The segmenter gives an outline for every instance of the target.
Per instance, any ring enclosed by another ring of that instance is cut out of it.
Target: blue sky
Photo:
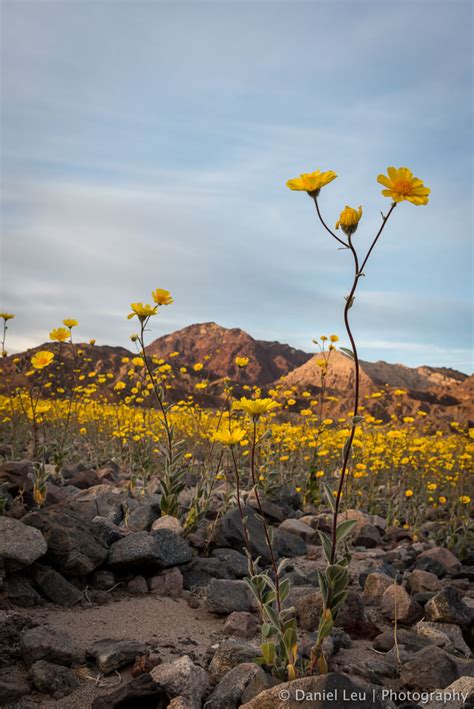
[[[134,327],[126,319],[130,301],[149,300],[153,287],[169,288],[176,300],[155,319],[151,338],[194,322],[215,321],[227,327],[241,327],[260,339],[276,339],[310,351],[312,338],[335,331],[345,341],[341,309],[351,281],[351,259],[319,228],[310,199],[285,187],[286,179],[318,168],[335,170],[339,178],[321,191],[320,206],[329,223],[334,224],[343,205],[363,205],[364,215],[355,238],[363,253],[389,204],[375,178],[390,165],[410,167],[433,191],[428,207],[400,204],[370,260],[351,317],[364,359],[472,369],[472,6],[470,1],[285,1],[143,2],[2,0],[2,235],[0,308],[17,313],[8,334],[11,350],[43,342],[65,316],[79,319],[78,338],[125,346]]]

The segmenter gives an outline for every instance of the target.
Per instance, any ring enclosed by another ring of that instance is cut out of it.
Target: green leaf
[[[266,665],[273,666],[276,656],[276,645],[272,642],[266,642],[261,644],[261,649],[264,660]]]
[[[331,510],[333,513],[335,510],[335,499],[333,493],[331,489],[327,483],[324,483],[323,488]]]
[[[271,624],[267,623],[263,623],[261,627],[261,631],[263,638],[266,638],[272,635],[275,631]]]
[[[352,530],[356,523],[356,520],[345,520],[338,524],[336,531],[336,539],[338,543],[344,539]]]
[[[352,359],[355,359],[354,354],[352,350],[344,347],[339,347],[338,349],[344,354]]]
[[[290,593],[291,587],[290,580],[287,578],[280,583],[280,599],[283,603],[288,597]]]
[[[331,559],[332,545],[332,541],[330,537],[324,532],[318,529],[318,534],[320,538],[324,555],[328,563],[330,563]]]

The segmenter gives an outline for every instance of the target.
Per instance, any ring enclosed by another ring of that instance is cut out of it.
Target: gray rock
[[[455,588],[448,586],[439,592],[429,600],[425,607],[425,613],[427,620],[444,623],[452,623],[467,626],[473,621],[473,615],[470,609],[464,604]]]
[[[133,578],[128,582],[127,587],[127,591],[132,594],[141,595],[148,593],[148,587],[147,580],[143,576],[139,575]]]
[[[261,652],[258,646],[242,640],[232,638],[224,640],[210,650],[214,651],[209,667],[209,671],[211,678],[214,682],[218,682],[232,669],[243,663],[254,663],[257,658],[261,656]]]
[[[474,677],[462,676],[457,680],[443,690],[443,700],[430,702],[423,707],[427,709],[470,709],[474,704]]]
[[[383,573],[373,572],[375,573],[369,573],[365,581],[364,590],[364,599],[370,600],[371,599],[380,599],[383,595],[389,586],[393,585],[393,578]]]
[[[25,608],[31,608],[41,604],[42,600],[40,596],[33,587],[31,581],[27,576],[20,574],[14,574],[6,578],[5,585],[6,594],[9,601],[18,606]]]
[[[57,699],[67,696],[79,686],[80,682],[78,676],[72,669],[42,660],[34,662],[30,669],[30,675],[34,686],[38,691],[52,696]]]
[[[378,546],[381,544],[382,538],[378,528],[371,524],[364,524],[358,531],[353,540],[354,546],[358,547],[373,548]]]
[[[106,546],[108,547],[115,542],[125,536],[126,532],[123,528],[121,528],[110,520],[96,515],[91,522],[91,529],[96,537]]]
[[[139,531],[149,531],[159,516],[159,513],[156,511],[154,506],[149,504],[139,504],[141,505],[131,512],[127,520],[127,529],[134,532]]]
[[[238,550],[244,549],[244,539],[239,510],[236,508],[227,512],[219,521],[214,529],[212,540],[214,547],[228,547]],[[249,531],[250,543],[252,553],[255,557],[260,556],[264,564],[270,563],[270,554],[265,538],[262,520],[251,507],[245,506],[242,511],[247,518],[247,527]],[[305,542],[296,536],[278,529],[273,534],[273,545],[276,555],[285,557],[302,556],[306,554],[307,548]]]
[[[423,568],[418,564],[427,560],[434,562],[443,570],[441,575],[450,574],[455,574],[461,570],[461,563],[457,557],[450,551],[442,547],[435,547],[421,553],[418,558],[417,563],[417,568]],[[434,571],[432,572],[439,576],[440,574]]]
[[[166,569],[154,576],[148,579],[148,588],[150,592],[163,596],[177,598],[181,596],[183,591],[183,575],[177,567]]]
[[[15,679],[2,677],[0,680],[0,706],[8,705],[19,699],[23,696],[30,693],[31,689],[28,683],[23,679]]]
[[[420,569],[416,569],[408,574],[407,581],[408,587],[412,593],[416,593],[435,592],[441,589],[441,583],[436,575],[427,571]]]
[[[62,665],[69,666],[82,663],[84,657],[84,653],[69,634],[52,626],[45,625],[29,629],[23,635],[21,639],[21,648],[24,661],[29,665],[33,664],[36,660],[45,660]]]
[[[110,590],[116,585],[117,581],[115,575],[111,570],[101,569],[94,572],[92,578],[92,583],[95,589],[106,591]]]
[[[115,670],[130,664],[134,662],[137,657],[145,654],[149,647],[144,643],[138,641],[130,640],[103,639],[94,643],[87,651],[87,655],[94,659],[100,672],[108,674]]]
[[[410,630],[402,628],[398,628],[396,633],[398,646],[404,646],[408,652],[415,653],[431,645],[431,641],[426,638],[421,636]],[[391,630],[386,630],[380,634],[373,640],[372,646],[376,651],[387,653],[395,647],[395,632],[392,628]]]
[[[457,666],[455,662],[449,655],[439,648],[435,646],[430,646],[425,648],[414,655],[412,659],[404,663],[400,674],[400,678],[403,685],[412,690],[421,690],[432,691],[438,689],[443,689],[459,678],[459,674]]]
[[[152,709],[166,709],[169,705],[169,698],[162,687],[156,682],[152,678],[149,673],[145,673],[140,676],[121,686],[112,693],[98,697],[93,701],[91,709],[124,709],[128,707],[131,709],[139,709],[140,707]]]
[[[224,625],[223,631],[225,634],[246,639],[250,639],[254,637],[257,631],[258,626],[254,616],[248,612],[243,612],[233,611],[228,617]]]
[[[39,590],[44,596],[55,604],[67,607],[72,607],[81,601],[82,597],[82,593],[62,576],[54,570],[48,567],[38,565],[33,568],[33,577],[36,585]]]
[[[202,699],[209,686],[209,678],[206,671],[193,663],[189,656],[186,655],[170,663],[159,665],[152,669],[150,673],[153,680],[163,687],[166,692],[172,696],[183,698],[184,706],[188,709],[201,709]]]
[[[214,558],[196,557],[188,564],[182,567],[184,589],[191,590],[207,587],[212,579],[216,578],[218,579],[222,578],[230,580],[234,578],[227,565],[224,561],[218,558]]]
[[[312,527],[297,519],[286,519],[279,525],[278,529],[296,535],[308,543],[314,543],[317,538],[317,533]]]
[[[141,569],[161,569],[187,563],[192,560],[193,554],[190,546],[182,537],[167,529],[157,531],[132,533],[112,545],[109,550],[108,565],[113,568]]]
[[[242,696],[250,683],[255,679],[257,675],[270,679],[262,669],[257,665],[253,663],[243,663],[229,671],[219,682],[205,704],[203,709],[238,709],[242,703]],[[262,691],[267,687],[263,686]]]
[[[206,603],[207,608],[210,612],[218,614],[228,614],[234,611],[245,611],[249,612],[255,608],[255,603],[251,592],[246,582],[239,580],[212,579],[207,588]]]
[[[307,631],[312,632],[316,630],[320,620],[322,605],[322,599],[320,591],[316,590],[312,587],[300,587],[292,589],[290,604],[294,606],[299,627]]]
[[[459,626],[454,624],[448,623],[419,622],[416,627],[417,633],[423,637],[425,637],[432,641],[437,646],[444,648],[448,651],[454,651],[468,657],[471,655],[470,650],[464,640],[462,632]]]
[[[397,621],[406,624],[411,624],[422,618],[423,612],[421,608],[409,595],[404,587],[394,583],[386,589],[382,597],[382,603],[381,605],[383,613],[391,620],[397,619]]]
[[[247,556],[234,549],[219,548],[211,551],[211,558],[214,557],[223,561],[232,578],[241,579],[249,575]]]
[[[130,509],[135,501],[127,495],[122,488],[115,487],[109,484],[100,484],[81,491],[75,495],[69,505],[81,519],[91,522],[94,517],[98,516],[107,518],[116,524],[122,521],[125,507]]]
[[[4,561],[5,567],[7,571],[15,571],[23,567],[31,565],[35,561],[46,553],[47,549],[47,544],[45,539],[40,531],[29,526],[18,520],[0,516],[0,556]]]
[[[166,529],[173,532],[178,535],[182,536],[184,531],[180,521],[176,517],[168,515],[164,515],[153,520],[152,529],[154,531],[159,530]]]
[[[339,706],[345,709],[367,709],[370,705],[371,709],[390,709],[395,706],[392,702],[382,701],[377,695],[377,689],[373,698],[373,687],[355,683],[347,676],[341,673],[332,672],[321,676],[310,676],[283,683],[261,693],[249,702],[242,705],[240,709],[299,709],[305,705],[314,709],[334,709]],[[301,697],[310,696],[314,697],[309,703],[302,702]],[[341,701],[342,696],[347,698]]]
[[[47,552],[41,561],[52,566],[66,576],[84,576],[90,573],[105,561],[107,554],[107,550],[103,544],[98,541],[91,530],[89,522],[86,522],[75,515],[70,509],[59,507],[52,508],[30,513],[23,518],[24,523],[40,530],[46,540],[48,547]]]

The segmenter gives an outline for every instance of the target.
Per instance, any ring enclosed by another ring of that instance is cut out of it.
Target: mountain
[[[204,363],[206,376],[210,380],[228,377],[237,382],[264,386],[287,374],[310,359],[311,355],[285,344],[256,340],[244,331],[238,328],[227,329],[213,322],[194,324],[168,335],[155,339],[146,349],[151,354],[167,359],[171,353],[178,352],[176,359],[185,366],[191,366],[197,363]],[[249,364],[241,370],[235,363],[235,357],[249,357]]]
[[[202,406],[218,406],[221,402],[224,377],[231,379],[236,397],[247,393],[252,385],[260,387],[264,393],[275,388],[281,393],[290,389],[296,402],[291,410],[296,411],[308,407],[307,391],[320,400],[330,396],[326,409],[328,417],[346,415],[352,408],[354,373],[353,361],[339,350],[332,351],[326,382],[326,390],[321,392],[319,355],[313,355],[281,343],[257,340],[239,328],[228,329],[212,322],[192,325],[156,339],[147,347],[148,354],[172,364],[174,375],[168,380],[171,386],[166,394],[171,402],[191,395]],[[415,415],[421,409],[434,424],[448,425],[452,420],[471,425],[474,419],[474,378],[452,369],[423,366],[412,368],[399,364],[360,361],[361,406],[378,418],[387,420],[392,413],[401,416]],[[98,390],[115,399],[118,395],[114,389],[117,379],[126,382],[128,390],[132,385],[127,375],[134,353],[122,347],[82,344],[76,346],[81,352],[79,363],[73,359],[70,346],[47,343],[21,354],[8,357],[0,361],[0,393],[5,393],[24,383],[22,375],[17,374],[14,360],[17,356],[29,366],[30,357],[41,348],[55,352],[54,364],[48,369],[48,374],[57,373],[60,383],[70,379],[75,369],[83,373],[81,384],[97,383]],[[247,367],[239,368],[234,361],[237,356],[249,358]],[[46,396],[52,389],[44,389]]]

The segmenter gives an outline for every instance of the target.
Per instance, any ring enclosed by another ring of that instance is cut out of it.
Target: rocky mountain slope
[[[281,390],[292,389],[297,400],[295,411],[307,405],[302,394],[306,391],[315,396],[321,395],[319,355],[312,355],[284,344],[257,340],[239,328],[227,329],[213,322],[192,325],[154,340],[147,348],[149,354],[169,362],[173,366],[174,378],[169,396],[174,401],[191,393],[202,405],[214,406],[219,404],[224,377],[229,377],[234,384],[236,395],[245,393],[244,387],[256,385],[266,391],[281,383]],[[474,421],[474,377],[451,369],[424,366],[415,368],[379,361],[374,363],[361,361],[361,401],[368,411],[381,418],[388,418],[392,413],[405,417],[421,409],[435,422],[446,424],[454,420],[466,425]],[[48,370],[67,380],[78,366],[86,373],[85,383],[102,380],[100,390],[114,398],[114,386],[118,379],[126,381],[131,358],[136,354],[124,348],[99,345],[79,344],[76,349],[81,350],[80,363],[72,355],[70,346],[47,343],[19,355],[7,357],[0,362],[0,393],[21,385],[24,380],[15,370],[14,358],[18,357],[26,363],[38,349],[48,349],[55,352],[55,364]],[[350,410],[354,374],[353,361],[337,349],[331,355],[324,395],[331,397],[331,415],[340,415]],[[249,364],[241,370],[235,363],[236,356],[249,358]],[[206,389],[196,389],[196,384],[205,380],[208,384]],[[96,372],[92,379],[88,377],[88,372]]]

